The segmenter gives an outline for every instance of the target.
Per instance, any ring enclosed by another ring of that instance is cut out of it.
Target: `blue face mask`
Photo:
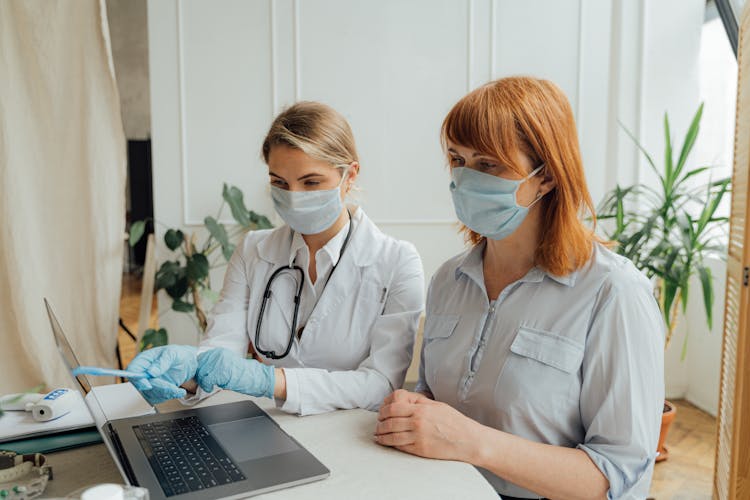
[[[305,235],[316,234],[320,233],[332,226],[343,210],[343,205],[340,188],[347,175],[348,169],[342,176],[341,182],[336,188],[328,190],[310,191],[293,191],[285,190],[275,186],[271,186],[271,193],[275,209],[280,216],[293,230]]]
[[[490,239],[499,240],[504,239],[515,231],[523,221],[529,209],[541,198],[541,194],[527,207],[522,206],[517,203],[516,194],[521,184],[538,173],[544,167],[543,163],[523,179],[511,180],[477,171],[466,167],[455,167],[451,169],[452,180],[450,188],[457,217],[466,226],[473,231]]]

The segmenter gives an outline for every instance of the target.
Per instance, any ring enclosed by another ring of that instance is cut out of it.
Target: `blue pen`
[[[72,373],[74,376],[79,375],[105,376],[126,377],[124,378],[136,379],[151,378],[147,373],[129,371],[90,366],[79,366],[73,369]]]

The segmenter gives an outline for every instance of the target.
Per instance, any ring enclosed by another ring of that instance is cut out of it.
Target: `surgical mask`
[[[454,167],[451,171],[452,181],[449,185],[457,217],[462,223],[473,231],[481,235],[494,240],[504,239],[515,231],[523,221],[529,209],[541,198],[541,194],[528,206],[524,207],[517,203],[516,194],[521,184],[535,175],[544,167],[543,163],[523,179],[512,180],[484,173],[465,167]]]
[[[308,191],[291,191],[282,189],[271,185],[271,193],[275,209],[280,216],[293,230],[306,235],[320,233],[331,227],[343,210],[340,188],[348,174],[348,168],[344,173],[340,182],[336,188],[328,190]]]

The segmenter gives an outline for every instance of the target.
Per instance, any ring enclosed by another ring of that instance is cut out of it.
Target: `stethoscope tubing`
[[[266,358],[277,360],[286,357],[289,353],[293,344],[296,333],[302,291],[304,286],[305,280],[304,270],[300,267],[296,265],[296,258],[291,264],[276,269],[268,279],[263,295],[256,325],[255,340],[255,350]],[[273,350],[265,350],[260,347],[259,343],[263,317],[267,301],[272,296],[271,287],[273,282],[283,271],[294,271],[300,273],[299,284],[294,299],[294,308],[290,334],[288,343],[284,352],[280,356]],[[349,227],[340,252],[338,261],[334,264],[325,281],[324,286],[313,307],[310,314],[312,313],[317,305],[337,267],[343,257],[352,233],[353,225],[351,214],[347,209],[349,217]]]

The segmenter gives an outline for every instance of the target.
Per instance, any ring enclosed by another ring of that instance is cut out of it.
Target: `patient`
[[[428,293],[418,392],[395,391],[383,401],[375,434],[378,443],[421,456],[467,462],[476,465],[503,498],[579,498],[646,499],[654,466],[663,402],[663,321],[648,280],[628,260],[609,251],[581,220],[594,214],[584,175],[572,111],[563,93],[551,82],[529,78],[508,78],[489,83],[462,98],[449,113],[442,126],[442,138],[450,165],[453,205],[472,248],[446,261],[433,277]]]

